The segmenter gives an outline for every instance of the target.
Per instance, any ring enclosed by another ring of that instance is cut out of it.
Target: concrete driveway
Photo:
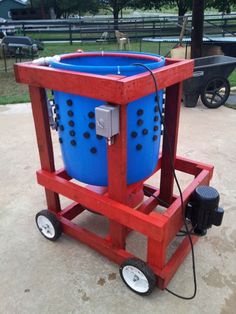
[[[64,235],[55,244],[43,238],[35,227],[34,218],[35,214],[46,206],[43,189],[36,184],[35,170],[39,168],[39,163],[32,117],[29,105],[0,106],[0,109],[0,223],[0,312],[4,314],[43,313],[101,313],[105,314],[116,313],[197,313],[211,313],[218,314],[235,313],[236,303],[236,183],[236,111],[223,107],[216,110],[210,110],[199,106],[195,108],[182,108],[178,153],[189,158],[216,165],[212,185],[221,192],[221,205],[226,209],[223,224],[220,228],[213,227],[206,237],[201,239],[195,248],[198,288],[197,297],[191,301],[180,300],[167,293],[156,289],[150,297],[139,297],[127,289],[120,279],[117,266],[91,249]],[[174,277],[169,288],[183,295],[190,295],[192,291],[192,272],[191,259],[189,255]],[[93,225],[96,230],[103,230],[108,227],[103,217],[87,213],[81,223]],[[145,244],[145,239],[139,235],[130,237],[129,244],[130,250],[142,256],[142,248]],[[56,164],[61,165],[61,158],[57,143],[57,138],[55,133],[53,137],[56,144]],[[185,183],[185,178],[181,178],[181,182]]]

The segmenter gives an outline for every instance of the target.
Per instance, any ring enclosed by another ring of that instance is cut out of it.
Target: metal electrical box
[[[96,134],[108,138],[110,138],[115,135],[119,133],[119,107],[117,106],[103,105],[100,106],[95,108],[96,131]]]

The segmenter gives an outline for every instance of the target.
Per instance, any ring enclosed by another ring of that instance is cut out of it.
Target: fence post
[[[73,42],[72,39],[72,34],[71,23],[69,23],[69,38],[70,44],[71,46]]]
[[[222,36],[225,37],[225,30],[227,27],[227,18],[223,16],[223,13],[222,15],[223,20],[222,29]]]
[[[26,36],[25,28],[25,24],[23,22],[22,24],[22,28],[23,36]]]
[[[155,35],[155,21],[153,21],[152,24],[152,36],[154,39]]]
[[[82,42],[82,36],[81,25],[79,25],[79,27],[80,39]]]
[[[162,22],[159,18],[159,37],[162,38]]]

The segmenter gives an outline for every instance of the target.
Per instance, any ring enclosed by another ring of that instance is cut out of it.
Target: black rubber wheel
[[[47,239],[51,241],[55,241],[61,236],[62,232],[61,223],[53,213],[47,210],[43,210],[38,213],[35,215],[36,224],[41,234]]]
[[[123,262],[119,269],[120,275],[122,279],[129,289],[138,294],[143,296],[151,294],[154,289],[156,285],[156,277],[155,275],[148,265],[144,262],[143,261],[136,258],[132,258]]]
[[[204,105],[210,109],[214,109],[219,107],[225,103],[228,98],[230,94],[230,86],[229,82],[226,78],[222,77],[218,76],[220,77],[216,77],[209,80],[204,87],[201,92],[201,99]]]

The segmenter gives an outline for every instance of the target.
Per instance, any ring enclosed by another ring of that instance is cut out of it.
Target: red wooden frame
[[[41,165],[41,170],[37,171],[38,183],[45,187],[46,197],[48,209],[56,214],[62,225],[63,232],[86,244],[106,256],[111,260],[119,264],[133,255],[125,249],[127,237],[130,231],[135,230],[147,236],[147,254],[146,261],[157,276],[157,284],[159,288],[164,289],[190,250],[189,240],[185,238],[167,262],[166,258],[167,248],[183,225],[183,216],[180,198],[173,194],[174,178],[171,169],[171,160],[173,160],[175,169],[193,176],[193,180],[183,191],[184,205],[188,202],[189,197],[198,185],[204,184],[208,185],[213,174],[213,166],[207,165],[176,156],[182,88],[182,81],[192,76],[193,70],[193,60],[175,60],[167,59],[165,67],[153,71],[160,89],[166,88],[165,117],[166,125],[170,140],[169,144],[165,134],[163,140],[162,155],[154,172],[161,171],[160,187],[154,187],[141,182],[128,186],[126,180],[126,144],[127,140],[126,109],[128,103],[156,91],[152,78],[149,73],[141,74],[129,77],[105,76],[58,70],[43,66],[37,66],[29,62],[15,65],[15,75],[18,82],[28,84],[31,100]],[[115,105],[120,105],[121,126],[119,135],[115,138],[114,144],[108,147],[108,189],[93,189],[89,186],[84,187],[72,182],[64,169],[55,170],[53,149],[48,118],[45,89],[52,89],[104,100]],[[71,221],[85,210],[86,207],[108,217],[110,227],[107,237],[101,237],[92,232],[80,227]],[[164,200],[159,205],[170,204],[162,214],[153,210],[158,204],[157,198],[149,197],[134,209],[135,199],[142,189],[146,196],[154,194]],[[61,210],[59,195],[63,195],[73,201],[71,205]],[[193,242],[197,242],[197,238],[193,236]],[[134,201],[132,206],[132,196]]]

